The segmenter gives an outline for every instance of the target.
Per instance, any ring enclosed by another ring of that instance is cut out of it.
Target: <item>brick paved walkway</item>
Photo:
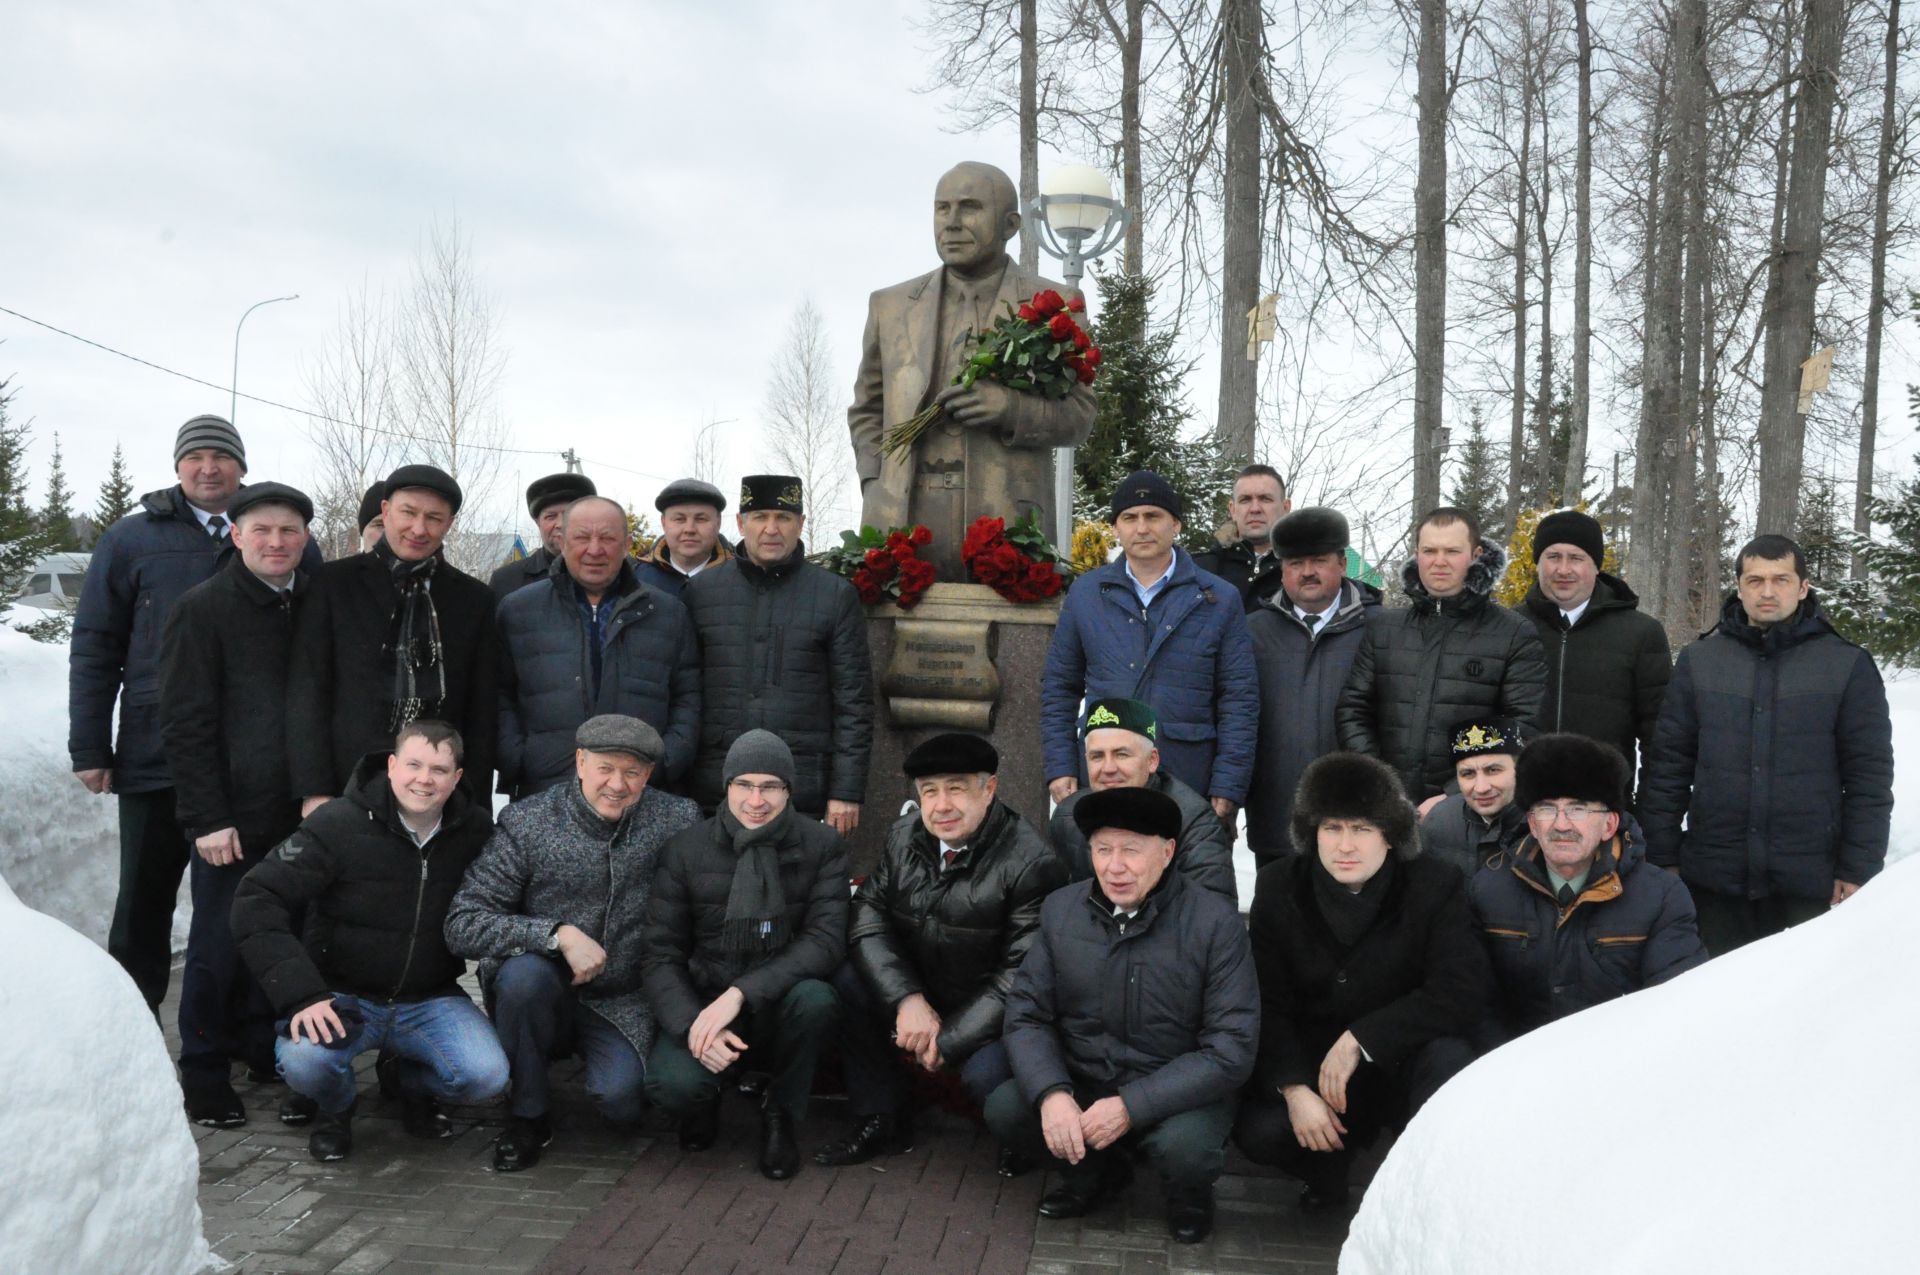
[[[281,1087],[236,1081],[251,1122],[236,1130],[193,1129],[203,1159],[200,1198],[208,1241],[239,1273],[322,1272],[393,1275],[482,1271],[571,1275],[617,1271],[741,1275],[782,1270],[957,1275],[1154,1275],[1162,1271],[1332,1275],[1347,1220],[1300,1217],[1294,1205],[1296,1185],[1233,1158],[1218,1188],[1218,1227],[1209,1243],[1185,1248],[1167,1241],[1156,1180],[1144,1164],[1127,1199],[1083,1220],[1049,1223],[1032,1212],[1046,1184],[1040,1172],[1007,1183],[993,1174],[994,1152],[985,1135],[960,1116],[928,1115],[916,1152],[837,1172],[808,1165],[788,1184],[769,1183],[755,1171],[757,1118],[744,1099],[729,1099],[721,1144],[704,1154],[683,1156],[669,1132],[616,1133],[597,1117],[578,1084],[576,1063],[557,1068],[557,1139],[534,1171],[506,1177],[491,1172],[491,1143],[502,1121],[499,1109],[454,1110],[457,1137],[424,1143],[401,1132],[397,1107],[378,1098],[366,1054],[354,1154],[341,1164],[317,1165],[306,1154],[306,1132],[277,1123]],[[838,1102],[822,1101],[800,1134],[807,1153],[842,1129]],[[178,1050],[171,999],[163,1011],[170,1049]]]

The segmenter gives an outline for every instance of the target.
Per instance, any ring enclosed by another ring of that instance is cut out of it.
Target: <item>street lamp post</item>
[[[1027,206],[1022,226],[1034,233],[1040,247],[1062,262],[1064,280],[1069,288],[1078,288],[1088,262],[1102,256],[1120,242],[1134,214],[1113,196],[1112,185],[1100,168],[1075,163],[1052,171],[1041,183],[1041,194]],[[1073,448],[1056,448],[1056,543],[1063,553],[1069,550],[1072,538]]]
[[[255,303],[244,312],[236,325],[234,344],[232,379],[230,385],[230,408],[228,421],[230,425],[237,425],[237,387],[239,354],[241,330],[248,316],[256,309],[268,304],[299,299],[299,294],[267,299]]]

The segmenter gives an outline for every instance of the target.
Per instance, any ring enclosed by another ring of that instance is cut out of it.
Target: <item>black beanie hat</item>
[[[1567,544],[1586,552],[1598,569],[1604,561],[1606,547],[1603,527],[1597,520],[1580,511],[1569,509],[1554,512],[1541,519],[1531,540],[1535,562],[1547,548],[1556,544]]]
[[[1616,812],[1627,809],[1628,765],[1615,746],[1572,733],[1557,733],[1537,737],[1522,751],[1516,764],[1515,804],[1523,810],[1544,801],[1582,801],[1602,805]]]
[[[1116,485],[1111,500],[1110,521],[1117,523],[1120,515],[1128,509],[1143,506],[1153,506],[1166,510],[1175,518],[1185,521],[1182,499],[1164,477],[1152,471],[1135,471]]]

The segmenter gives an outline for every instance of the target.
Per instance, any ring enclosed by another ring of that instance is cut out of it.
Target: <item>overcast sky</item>
[[[1014,138],[948,134],[941,97],[920,93],[930,61],[910,20],[925,6],[881,0],[855,4],[262,4],[222,5],[28,2],[9,6],[0,126],[0,305],[218,384],[228,383],[235,320],[257,299],[300,293],[247,319],[238,386],[281,402],[304,403],[302,372],[336,324],[344,297],[361,283],[399,288],[430,219],[456,213],[495,301],[509,358],[502,405],[516,446],[579,452],[644,474],[591,469],[604,490],[647,509],[660,480],[685,470],[697,421],[727,417],[736,469],[762,461],[749,444],[762,411],[766,358],[804,295],[824,311],[849,390],[869,291],[932,268],[930,197],[937,174],[964,157],[1017,166]],[[59,431],[78,507],[91,506],[115,440],[123,443],[141,491],[169,482],[171,437],[190,414],[227,410],[227,395],[148,370],[0,313],[0,375],[14,377],[16,419],[34,418],[36,495],[53,432]],[[241,401],[237,414],[254,476],[299,479],[306,444],[301,416]],[[560,464],[525,455],[508,461],[518,485]]]

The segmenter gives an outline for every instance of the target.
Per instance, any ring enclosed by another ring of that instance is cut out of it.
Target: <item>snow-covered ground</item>
[[[1340,1259],[1341,1275],[1475,1275],[1543,1271],[1564,1275],[1683,1271],[1697,1275],[1904,1274],[1920,1268],[1909,1208],[1920,1191],[1920,1005],[1912,981],[1920,962],[1920,858],[1892,866],[1840,909],[1716,960],[1675,980],[1550,1025],[1484,1057],[1443,1088],[1398,1141],[1365,1196]]]
[[[0,1271],[29,1275],[41,1272],[146,1272],[152,1275],[192,1275],[214,1261],[203,1238],[197,1195],[200,1157],[180,1110],[180,1093],[162,1034],[134,985],[103,951],[52,918],[28,909],[0,882],[0,1076],[6,1077],[6,1097],[0,1104],[0,1148],[5,1148],[4,1188],[0,1188]]]

